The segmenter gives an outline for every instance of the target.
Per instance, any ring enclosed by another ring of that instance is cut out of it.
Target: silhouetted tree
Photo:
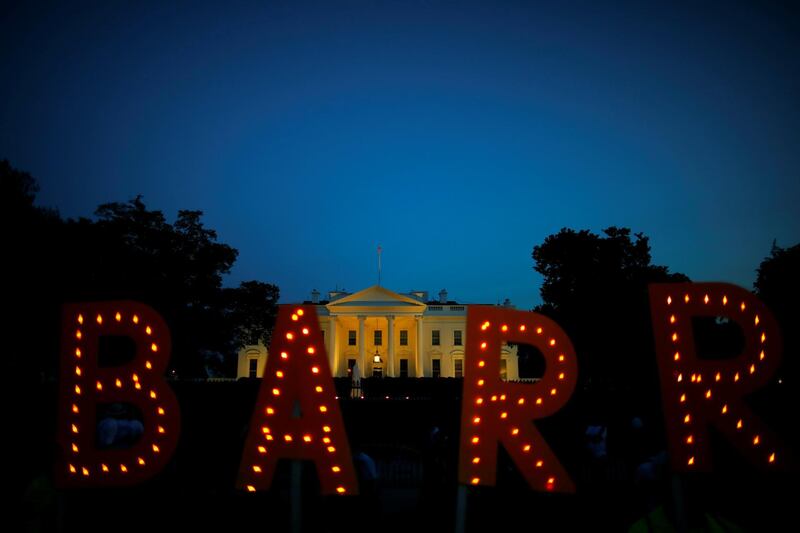
[[[757,278],[754,284],[757,296],[773,311],[779,323],[784,341],[784,354],[782,366],[778,373],[778,377],[785,381],[789,390],[796,390],[794,383],[800,369],[800,336],[797,332],[800,321],[800,308],[797,303],[800,299],[800,243],[786,249],[773,244],[770,255],[762,261],[757,271]]]
[[[535,262],[534,269],[545,277],[541,290],[543,304],[536,310],[555,319],[566,331],[574,343],[579,361],[579,387],[585,390],[606,391],[623,388],[637,390],[652,405],[658,403],[658,380],[650,321],[648,283],[686,281],[687,277],[681,274],[671,274],[666,266],[652,265],[649,239],[641,233],[632,234],[628,228],[608,227],[601,236],[586,230],[577,231],[565,228],[558,233],[547,237],[542,244],[534,247],[532,255]]]

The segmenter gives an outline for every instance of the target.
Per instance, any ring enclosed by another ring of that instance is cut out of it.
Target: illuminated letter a
[[[328,494],[357,494],[357,483],[346,436],[316,312],[314,306],[291,306],[281,305],[279,311],[271,342],[269,354],[240,467],[237,486],[251,492],[270,487],[277,461],[285,458],[310,460],[315,462],[322,492]]]

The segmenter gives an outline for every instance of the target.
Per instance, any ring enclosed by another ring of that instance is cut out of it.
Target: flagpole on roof
[[[378,270],[378,286],[382,285],[381,284],[381,258],[382,248],[379,244],[377,248]]]

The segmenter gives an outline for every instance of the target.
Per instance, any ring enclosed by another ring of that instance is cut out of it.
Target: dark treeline
[[[236,353],[242,345],[267,342],[274,320],[279,292],[277,285],[256,281],[245,281],[235,288],[223,288],[223,276],[229,272],[238,255],[237,249],[217,241],[216,232],[204,226],[201,211],[181,210],[173,223],[169,223],[162,212],[148,209],[141,198],[99,205],[92,218],[62,219],[57,211],[36,206],[35,199],[38,187],[34,178],[3,160],[0,164],[2,222],[8,302],[12,311],[11,327],[4,343],[5,359],[15,366],[14,376],[28,383],[55,377],[60,307],[64,302],[121,299],[138,300],[152,306],[167,319],[172,335],[174,347],[169,369],[182,378],[235,374]]]

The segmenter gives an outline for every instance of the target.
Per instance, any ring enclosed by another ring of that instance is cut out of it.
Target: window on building
[[[463,359],[455,359],[454,362],[454,377],[459,378],[463,377]]]
[[[507,359],[501,359],[500,364],[500,378],[503,380],[507,380]]]
[[[432,376],[433,378],[437,378],[441,377],[441,363],[440,359],[433,359],[432,362]]]
[[[250,378],[256,378],[257,376],[258,359],[250,359],[249,362],[249,369],[248,374]]]
[[[352,376],[352,370],[356,363],[356,359],[349,359],[347,360],[348,368],[348,376]]]
[[[381,346],[382,344],[382,330],[375,330],[374,333],[374,345],[377,346]]]
[[[404,377],[408,377],[408,359],[400,359],[400,364],[399,377],[404,378]]]
[[[400,330],[400,346],[407,346],[408,344],[408,330]]]
[[[356,331],[354,330],[349,330],[348,333],[348,345],[351,346],[356,346]]]
[[[454,330],[454,338],[453,336],[454,341],[453,342],[454,346],[462,346],[462,330]]]
[[[437,346],[441,345],[440,344],[440,330],[432,330],[432,345]]]

